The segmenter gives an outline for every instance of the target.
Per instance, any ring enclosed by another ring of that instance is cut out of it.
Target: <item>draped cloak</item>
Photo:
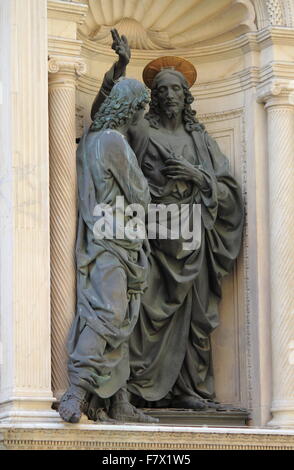
[[[170,398],[180,395],[187,395],[210,399],[215,398],[211,354],[210,335],[219,323],[218,303],[221,297],[221,279],[230,272],[240,249],[243,223],[243,203],[240,188],[230,173],[228,160],[220,150],[216,142],[199,125],[199,130],[191,133],[193,149],[193,163],[202,173],[206,182],[206,187],[200,190],[191,182],[181,194],[177,189],[179,182],[171,181],[167,182],[161,187],[153,183],[152,172],[145,173],[144,163],[151,155],[156,165],[165,166],[155,144],[157,134],[146,119],[140,129],[134,129],[128,139],[148,180],[152,201],[157,204],[164,203],[189,204],[192,213],[192,206],[196,203],[201,204],[201,244],[198,250],[183,251],[182,239],[174,240],[150,240],[151,252],[149,259],[148,287],[142,297],[139,319],[130,338],[131,375],[128,384],[129,391],[146,402],[156,402],[168,405]],[[159,144],[164,145],[161,137]]]
[[[231,270],[240,249],[243,225],[243,201],[239,185],[230,173],[228,160],[215,141],[201,126],[190,134],[193,141],[193,163],[202,173],[208,186],[200,191],[192,184],[183,192],[175,190],[175,186],[180,186],[179,182],[165,182],[162,187],[156,186],[149,171],[148,176],[144,165],[149,156],[163,169],[164,164],[154,143],[156,136],[148,121],[144,119],[142,125],[134,127],[129,133],[128,140],[148,181],[152,202],[157,204],[164,203],[189,204],[191,208],[194,203],[201,204],[202,211],[201,244],[200,249],[189,252],[182,250],[182,240],[150,240],[151,253],[149,259],[148,287],[141,299],[141,304],[139,318],[130,337],[130,354],[131,372],[127,387],[136,399],[135,403],[143,406],[155,404],[168,405],[172,396],[187,395],[210,399],[215,398],[210,340],[210,335],[219,323],[218,303],[221,297],[221,281]],[[114,85],[114,65],[105,75],[101,89],[92,107],[92,117]]]
[[[79,211],[76,250],[77,276],[77,312],[71,329],[68,343],[69,361],[68,366],[70,382],[103,399],[110,397],[119,389],[125,385],[130,373],[128,340],[138,319],[140,301],[140,297],[146,286],[148,265],[146,252],[148,248],[146,241],[135,239],[98,239],[94,233],[94,226],[97,221],[95,214],[95,206],[105,204],[112,209],[114,228],[119,222],[116,206],[116,196],[123,196],[125,205],[134,203],[141,204],[146,210],[150,199],[147,181],[138,165],[136,157],[123,135],[113,129],[96,132],[86,132],[80,142],[77,152],[78,194],[78,207]],[[123,222],[127,223],[131,216],[127,216]]]

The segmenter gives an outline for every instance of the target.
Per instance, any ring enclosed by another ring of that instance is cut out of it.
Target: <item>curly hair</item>
[[[116,129],[125,125],[131,122],[132,118],[136,111],[142,109],[150,102],[149,94],[145,86],[137,80],[133,79],[121,78],[117,82],[112,89],[109,95],[105,100],[98,111],[95,115],[94,120],[90,128],[90,131],[96,131],[108,129]]]
[[[180,79],[184,94],[185,98],[185,102],[183,112],[183,120],[184,126],[187,132],[190,132],[205,129],[204,125],[200,123],[196,117],[196,111],[191,108],[191,105],[194,100],[194,98],[191,93],[187,82],[184,76],[179,72],[171,68],[166,68],[159,72],[156,76],[153,82],[151,93],[151,99],[149,111],[144,117],[149,121],[151,127],[158,129],[160,121],[160,116],[158,94],[158,83],[163,74],[167,72],[174,75]]]

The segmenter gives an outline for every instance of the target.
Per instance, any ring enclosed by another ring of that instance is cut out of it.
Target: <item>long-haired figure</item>
[[[194,206],[201,207],[201,219],[199,224],[197,238],[201,240],[200,244],[187,250],[184,236],[168,239],[150,238],[150,248],[148,286],[141,299],[140,315],[130,339],[130,357],[131,371],[128,387],[136,406],[184,408],[198,410],[221,407],[215,400],[215,393],[210,336],[219,323],[218,303],[221,297],[221,284],[223,277],[231,271],[240,249],[243,224],[243,202],[240,187],[230,172],[228,160],[214,140],[199,122],[191,105],[194,99],[189,89],[195,82],[197,74],[193,65],[183,58],[168,56],[155,59],[144,68],[143,77],[145,83],[151,90],[150,110],[137,127],[131,127],[128,133],[128,140],[137,157],[149,185],[152,203],[161,207],[172,205],[180,210],[183,205],[188,209],[187,227],[193,226]],[[105,83],[104,90],[111,89],[111,70]],[[99,103],[96,99],[92,108],[92,115],[96,112]],[[120,49],[125,50],[125,40],[118,42]]]
[[[109,420],[109,417],[119,420],[130,421],[151,422],[155,421],[138,410],[129,403],[126,390],[126,383],[130,375],[129,352],[129,339],[138,318],[141,295],[146,287],[147,271],[147,257],[143,239],[126,237],[124,232],[118,236],[118,229],[123,230],[125,225],[124,214],[117,210],[117,197],[123,199],[125,205],[136,203],[145,208],[150,201],[150,196],[147,182],[127,141],[125,135],[131,125],[135,126],[142,115],[149,98],[145,86],[133,79],[121,79],[114,87],[96,115],[91,127],[82,138],[77,151],[78,189],[78,201],[79,217],[76,250],[77,272],[77,311],[70,333],[68,345],[69,358],[68,367],[70,387],[61,399],[59,410],[61,417],[68,422],[78,422],[83,411],[93,420]]]

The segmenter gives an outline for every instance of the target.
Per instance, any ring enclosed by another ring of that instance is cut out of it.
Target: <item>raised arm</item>
[[[126,67],[130,61],[131,53],[128,43],[127,38],[123,35],[120,37],[116,29],[112,29],[111,32],[113,41],[112,46],[119,58],[112,66],[110,70],[105,74],[103,82],[101,88],[98,93],[93,103],[91,111],[91,119],[94,120],[95,115],[99,109],[101,105],[105,99],[109,94],[116,80],[125,75]]]

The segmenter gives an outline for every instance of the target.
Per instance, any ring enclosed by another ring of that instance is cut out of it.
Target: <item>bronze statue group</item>
[[[143,73],[143,80],[152,93],[148,112],[143,115],[149,99],[146,87],[137,80],[123,78],[130,56],[127,39],[113,30],[113,48],[120,58],[106,74],[101,88],[92,107],[92,124],[82,137],[77,152],[77,168],[79,203],[79,214],[76,249],[77,271],[77,311],[68,339],[68,369],[70,385],[60,402],[59,412],[64,421],[77,423],[84,412],[90,420],[106,422],[116,421],[154,423],[156,419],[143,412],[142,408],[176,408],[198,410],[223,409],[215,400],[210,335],[219,323],[218,303],[221,297],[221,282],[223,277],[230,272],[240,249],[243,223],[243,205],[241,191],[236,181],[230,173],[227,159],[199,121],[191,105],[194,99],[189,89],[196,80],[196,69],[186,60],[173,56],[156,59],[146,66]],[[119,223],[114,203],[119,195],[128,204],[139,204],[147,210],[149,204],[186,204],[191,218],[194,204],[201,205],[201,244],[197,248],[183,249],[183,239],[131,239],[127,238],[97,239],[94,234],[95,206],[104,204],[113,209],[115,225]]]

